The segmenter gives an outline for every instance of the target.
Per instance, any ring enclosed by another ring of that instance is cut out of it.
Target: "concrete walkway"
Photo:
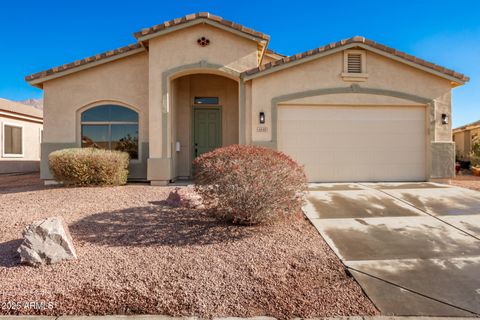
[[[311,184],[305,211],[307,216],[382,313],[386,315],[472,316],[480,314],[480,193],[472,190],[431,183],[401,183],[356,184]]]

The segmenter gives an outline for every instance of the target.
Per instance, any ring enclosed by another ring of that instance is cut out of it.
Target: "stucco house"
[[[480,121],[475,121],[477,122],[470,123],[466,125],[453,129],[453,140],[455,144],[456,148],[456,155],[458,159],[466,159],[470,155],[473,146],[476,142],[480,142]]]
[[[40,155],[41,154],[40,147],[42,137],[43,125],[43,111],[30,106],[0,98],[0,174],[11,173],[32,172],[39,171]]]
[[[280,150],[292,156],[304,165],[310,181],[421,181],[454,175],[454,146],[450,119],[451,111],[451,90],[470,80],[466,76],[367,39],[357,36],[288,57],[283,56],[268,49],[269,36],[208,13],[197,13],[135,32],[136,43],[25,77],[29,83],[44,90],[45,133],[42,148],[41,178],[52,179],[47,166],[47,155],[54,150],[70,147],[91,146],[127,150],[131,153],[130,179],[149,180],[153,184],[165,184],[171,180],[191,177],[191,163],[195,156],[220,146],[232,144],[253,144]]]

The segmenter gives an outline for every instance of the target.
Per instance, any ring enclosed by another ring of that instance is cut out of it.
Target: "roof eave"
[[[43,124],[43,115],[42,117],[35,115],[30,115],[25,113],[10,111],[12,110],[7,110],[0,107],[0,115],[5,116],[12,118],[14,118],[20,120],[34,122]]]
[[[43,89],[43,83],[61,77],[88,69],[103,64],[117,60],[136,54],[146,51],[145,47],[141,47],[136,49],[131,50],[98,60],[87,63],[82,65],[61,71],[42,77],[30,80],[26,80],[29,84],[33,86],[38,88]]]
[[[471,130],[480,128],[480,124],[468,124],[454,129],[452,129],[452,132],[453,134],[466,131],[470,131]]]
[[[403,58],[375,48],[370,46],[367,44],[362,44],[358,44],[358,46],[376,53],[408,65],[421,70],[435,75],[446,79],[451,81],[454,87],[462,85],[466,83],[470,79],[463,80],[455,77],[434,69],[430,68],[408,60]]]
[[[265,55],[277,60],[284,58],[285,56],[279,54],[267,52],[266,51]]]
[[[360,42],[352,42],[347,44],[343,45],[299,59],[287,62],[281,65],[275,66],[256,72],[252,74],[248,74],[248,71],[245,72],[243,78],[246,81],[267,75],[276,72],[301,64],[311,61],[339,52],[352,48],[357,48],[359,47],[403,63],[424,71],[446,79],[451,81],[453,87],[459,86],[465,84],[469,79],[464,80],[457,78],[436,70],[419,64],[381,50],[375,48],[367,44]]]

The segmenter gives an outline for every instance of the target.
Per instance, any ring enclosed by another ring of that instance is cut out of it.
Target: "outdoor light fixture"
[[[449,121],[448,116],[448,115],[444,113],[443,115],[442,113],[442,124],[448,124]]]
[[[265,122],[265,114],[264,112],[260,112],[259,115],[259,120],[260,124],[264,124]]]

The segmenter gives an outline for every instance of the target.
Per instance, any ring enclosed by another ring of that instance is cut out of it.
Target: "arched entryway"
[[[191,177],[191,163],[196,156],[219,147],[239,143],[239,96],[238,83],[234,80],[217,74],[198,73],[181,76],[170,81],[172,122],[171,133],[173,147],[172,150],[174,177],[187,179]]]

